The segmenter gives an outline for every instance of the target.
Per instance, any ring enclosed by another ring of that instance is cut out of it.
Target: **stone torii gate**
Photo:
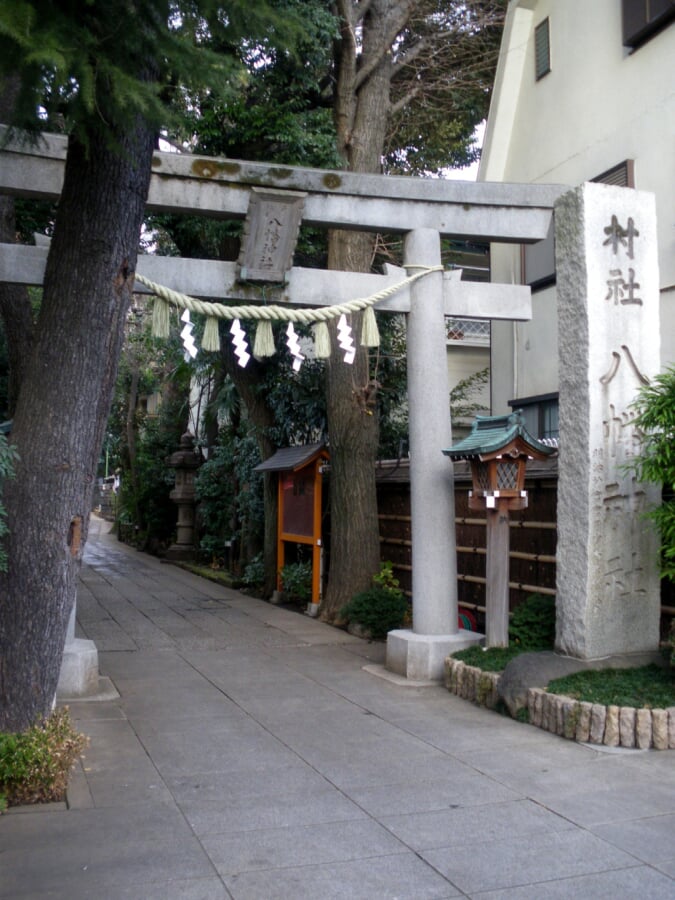
[[[379,292],[422,267],[441,267],[441,237],[460,237],[502,242],[534,242],[547,236],[553,204],[562,189],[551,185],[510,185],[407,178],[323,171],[158,152],[154,157],[147,211],[200,214],[224,218],[245,218],[255,191],[272,190],[303,201],[302,220],[307,224],[354,230],[404,233],[404,270],[389,266],[384,275],[363,274],[293,268],[285,274],[285,283],[265,287],[266,302],[313,306],[332,305]],[[392,632],[387,639],[387,670],[416,681],[441,680],[445,656],[483,637],[458,630],[453,466],[441,451],[452,444],[444,316],[521,320],[531,319],[530,291],[528,286],[462,283],[456,273],[434,272],[378,304],[378,310],[407,313],[408,389],[410,412],[410,458],[413,591],[413,629]],[[236,263],[140,256],[136,267],[139,274],[181,292],[206,299],[259,301],[259,288],[243,282]],[[67,141],[62,136],[49,135],[36,147],[10,142],[0,154],[0,192],[43,199],[57,199],[62,183]],[[0,282],[41,284],[47,248],[0,244]]]

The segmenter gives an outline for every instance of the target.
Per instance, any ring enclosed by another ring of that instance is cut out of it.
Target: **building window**
[[[545,18],[540,24],[535,27],[534,35],[535,39],[535,75],[537,81],[551,71],[550,52],[549,18]]]
[[[622,0],[623,22],[623,45],[635,49],[648,40],[675,19],[675,0]]]
[[[540,440],[551,439],[557,439],[559,435],[559,405],[557,393],[547,394],[511,400],[509,404],[513,411],[520,410],[527,430],[533,436]]]
[[[634,169],[634,160],[628,159],[597,176],[590,181],[624,187],[635,188]]]
[[[554,229],[553,218],[546,238],[533,244],[521,245],[522,282],[531,286],[532,292],[545,288],[556,283]],[[634,163],[633,159],[627,159],[589,180],[595,182],[631,188],[635,188],[634,169]]]
[[[554,231],[554,217],[552,216],[550,227],[546,238],[533,244],[522,245],[522,260],[523,282],[531,287],[533,291],[542,289],[556,283],[555,254]]]

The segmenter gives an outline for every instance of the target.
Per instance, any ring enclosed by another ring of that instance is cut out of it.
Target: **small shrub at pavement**
[[[311,562],[304,562],[302,561],[285,565],[280,572],[280,578],[283,592],[287,599],[295,600],[301,602],[306,602],[312,599],[312,579],[313,575]]]
[[[46,720],[21,733],[0,733],[0,807],[64,800],[71,769],[88,743],[88,738],[74,730],[67,707],[53,712]]]
[[[394,578],[391,563],[384,562],[378,575],[373,576],[373,587],[354,596],[351,601],[341,609],[340,616],[347,623],[356,623],[374,640],[383,640],[389,631],[403,627],[410,612],[410,604],[400,589],[398,580]]]
[[[553,649],[555,637],[555,605],[554,598],[537,594],[528,596],[514,611],[509,621],[509,647],[485,648],[474,646],[452,654],[454,658],[486,671],[501,672],[512,659],[524,652],[533,652]]]
[[[509,644],[519,647],[523,651],[533,651],[552,650],[555,642],[556,614],[554,597],[537,594],[531,594],[514,610],[509,623]]]

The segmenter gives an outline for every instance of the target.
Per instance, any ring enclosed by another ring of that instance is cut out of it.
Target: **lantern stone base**
[[[166,553],[166,560],[173,562],[189,562],[195,560],[197,554],[195,546],[192,544],[183,544],[175,543],[169,547]]]
[[[444,665],[446,657],[452,653],[480,643],[484,640],[484,635],[460,629],[456,634],[436,635],[427,635],[417,634],[410,630],[400,629],[389,632],[387,636],[386,663],[387,670],[403,677],[416,681],[442,682],[444,678]]]

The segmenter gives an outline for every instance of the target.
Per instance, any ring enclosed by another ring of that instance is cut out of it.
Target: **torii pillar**
[[[410,308],[407,319],[408,390],[412,541],[413,629],[392,631],[387,636],[386,669],[412,681],[437,681],[442,679],[445,658],[452,652],[479,642],[484,635],[459,630],[458,622],[454,485],[453,465],[440,449],[452,443],[449,398],[450,392],[447,367],[443,287],[443,272],[433,272],[412,286]],[[440,233],[428,227],[407,233],[404,245],[404,264],[413,275],[417,266],[438,266],[441,262]]]

